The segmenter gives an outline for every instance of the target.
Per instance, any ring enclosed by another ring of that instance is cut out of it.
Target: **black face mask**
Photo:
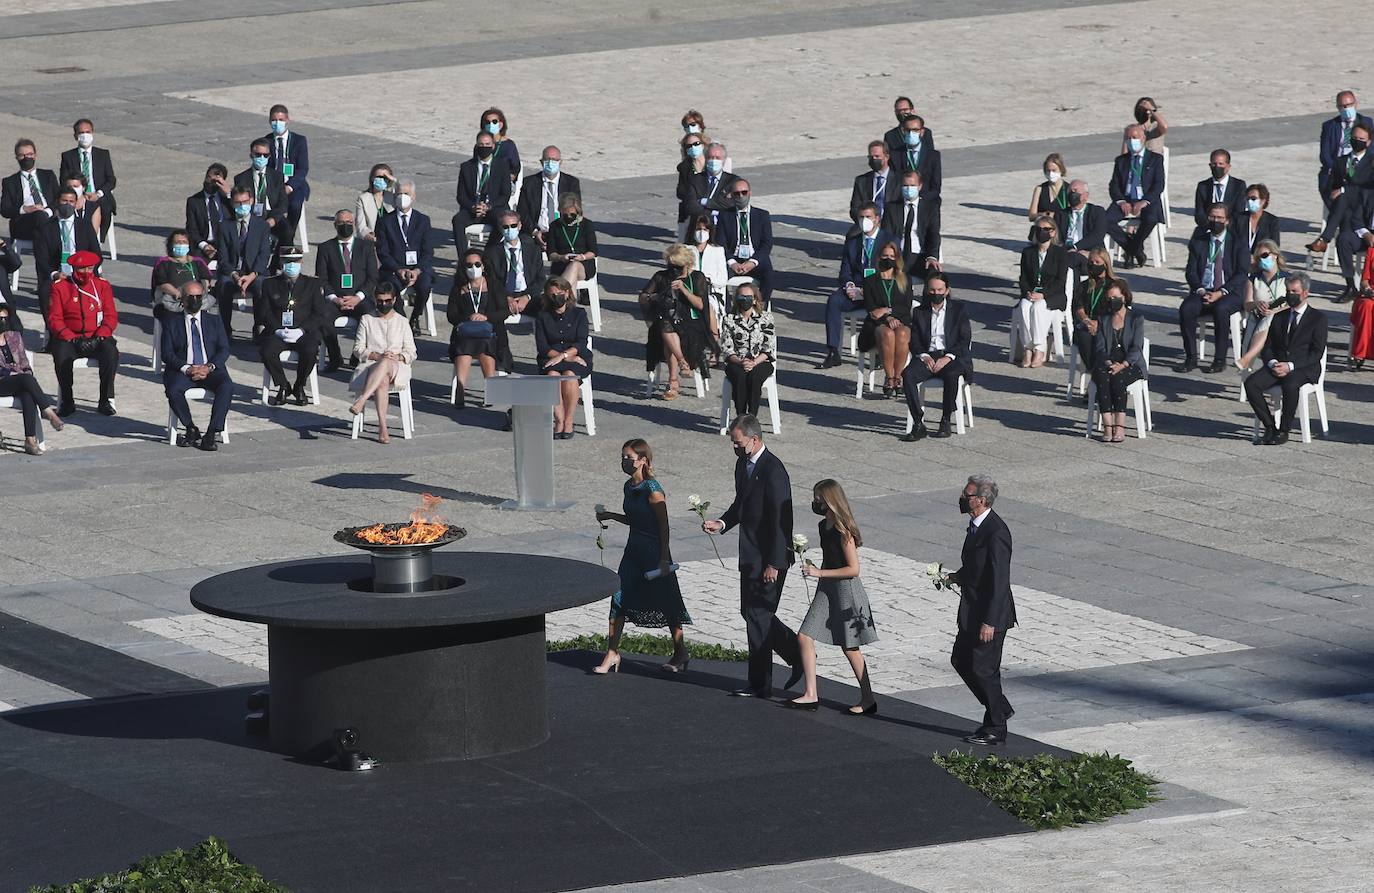
[[[479,159],[484,160],[490,157],[494,151],[494,147],[488,146],[483,146],[479,145],[474,147],[474,155]]]
[[[384,315],[393,310],[396,302],[393,300],[388,300],[384,301],[378,301],[377,306],[379,315]]]
[[[1301,304],[1303,299],[1301,295],[1289,292],[1286,296],[1286,302],[1289,308],[1295,308]]]
[[[354,224],[340,224],[335,227],[339,238],[347,240],[353,236],[355,229]]]
[[[21,170],[26,171],[32,170],[36,164],[36,158],[26,157],[19,160],[18,164]]]
[[[734,452],[737,457],[747,459],[750,454],[747,448],[743,446],[734,446]]]
[[[868,162],[870,169],[874,171],[878,171],[882,169],[884,165],[883,160],[879,158],[870,158]]]
[[[1099,264],[1089,264],[1087,268],[1091,277],[1095,278],[1099,278],[1105,274],[1106,270],[1106,266],[1103,264],[1097,263]]]
[[[825,502],[820,500],[813,500],[811,504],[812,511],[817,515],[825,515],[827,512],[827,506]]]
[[[1209,230],[1214,234],[1220,234],[1226,231],[1227,225],[1226,221],[1209,221]]]
[[[628,475],[633,475],[636,469],[635,460],[627,457],[622,457],[621,466],[623,472]]]
[[[1124,306],[1124,299],[1117,297],[1107,298],[1105,305],[1105,310],[1107,314],[1114,314],[1120,311]]]
[[[1351,147],[1353,152],[1357,154],[1364,152],[1368,148],[1369,144],[1368,140],[1356,138],[1351,138]]]
[[[73,217],[76,211],[75,206],[64,203],[59,205],[57,209],[59,217],[66,219]]]
[[[1219,165],[1211,165],[1210,169],[1214,180],[1220,181],[1226,174],[1226,170]]]
[[[879,270],[892,270],[896,268],[896,263],[894,259],[889,257],[883,257],[878,260],[877,266]]]
[[[970,502],[970,497],[967,495],[960,495],[958,504],[961,514],[971,514],[972,510]]]
[[[561,294],[555,293],[549,295],[547,299],[550,307],[556,310],[564,307],[568,300],[568,296]]]
[[[194,314],[199,312],[204,306],[204,297],[202,294],[184,295],[182,301],[183,308],[187,314]]]
[[[1137,107],[1134,112],[1134,116],[1137,123],[1144,124],[1149,118],[1149,113],[1142,107]]]
[[[0,334],[10,330],[10,318],[8,314],[0,315]]]
[[[1039,244],[1045,244],[1051,241],[1052,235],[1050,232],[1041,229],[1037,229],[1033,239]]]
[[[205,181],[203,184],[203,190],[208,195],[214,194],[217,190],[217,185],[212,181]]]
[[[667,267],[667,271],[675,277],[680,277],[683,273],[683,267],[675,264],[669,264]]]
[[[560,221],[561,222],[567,225],[573,225],[577,223],[578,219],[578,215],[574,213],[569,213],[561,216]]]
[[[933,306],[940,306],[945,300],[948,294],[942,293],[940,294],[928,293],[925,296],[926,301]]]
[[[1080,206],[1084,203],[1083,197],[1079,194],[1074,192],[1070,192],[1069,201],[1070,206],[1076,208]]]

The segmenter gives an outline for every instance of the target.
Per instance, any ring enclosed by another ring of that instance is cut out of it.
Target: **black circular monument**
[[[330,746],[336,729],[356,729],[362,749],[384,761],[417,761],[488,756],[532,747],[547,739],[545,614],[609,597],[618,587],[617,574],[599,566],[571,559],[488,552],[438,553],[432,549],[463,536],[459,528],[453,536],[431,543],[377,547],[356,541],[356,530],[340,531],[337,540],[372,552],[372,556],[282,562],[237,570],[204,580],[191,589],[191,604],[209,614],[268,625],[270,696],[269,736],[272,750],[306,758]]]

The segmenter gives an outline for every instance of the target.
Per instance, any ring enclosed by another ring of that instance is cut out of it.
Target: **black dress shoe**
[[[878,706],[876,701],[866,706],[854,705],[860,707],[857,711],[852,706],[846,711],[847,715],[854,716],[861,716],[876,715],[878,712]]]
[[[97,406],[97,412],[102,415],[108,416],[112,416],[116,414],[116,411],[113,405],[107,400],[101,400]]]
[[[792,667],[789,677],[782,688],[786,689],[790,689],[799,682],[801,681],[804,675],[802,667]]]
[[[749,698],[770,699],[772,695],[771,691],[765,690],[758,690],[747,687],[730,691],[728,695],[732,697]]]
[[[951,421],[947,418],[942,418],[936,430],[931,432],[931,436],[937,438],[947,438],[951,436]]]
[[[1351,284],[1347,284],[1340,294],[1331,299],[1335,303],[1346,303],[1352,300],[1356,293],[1355,287]]]
[[[1257,445],[1271,445],[1273,439],[1278,431],[1274,428],[1265,427],[1262,431],[1258,440],[1253,442]]]
[[[76,410],[74,403],[69,402],[65,402],[60,404],[57,412],[60,417],[66,418],[74,414]]]
[[[350,355],[347,361],[347,365],[349,369],[356,369],[358,365],[359,361],[357,355]]]
[[[511,411],[507,411],[505,415],[505,420],[501,431],[508,432],[513,431],[513,416]]]
[[[819,701],[807,702],[801,702],[795,699],[783,701],[782,704],[786,708],[811,712],[817,712],[819,705]]]
[[[413,337],[417,339],[421,337],[421,327],[418,315],[410,320],[410,326]]]
[[[269,404],[273,406],[283,406],[287,401],[288,389],[284,388],[279,388],[274,395],[270,397]]]
[[[339,372],[344,367],[341,360],[330,359],[327,363],[324,370],[325,374],[331,374]]]
[[[297,384],[292,392],[292,398],[294,403],[299,406],[305,406],[309,402],[304,385]]]
[[[1203,372],[1209,374],[1216,374],[1222,372],[1226,369],[1226,365],[1224,359],[1216,359],[1209,366],[1203,369]]]
[[[1278,431],[1266,441],[1267,445],[1279,445],[1286,444],[1289,439],[1289,435],[1287,431]]]
[[[1198,368],[1196,360],[1190,357],[1184,360],[1184,362],[1175,367],[1174,371],[1181,374],[1189,372]]]
[[[824,369],[837,367],[841,365],[841,359],[838,351],[830,351],[817,368]]]
[[[899,441],[908,443],[920,441],[929,435],[922,420],[917,419],[913,421],[913,425],[912,430],[899,436]]]
[[[177,447],[190,447],[198,444],[201,437],[201,432],[197,429],[193,427],[188,429],[183,433],[178,435],[176,442]]]
[[[216,432],[212,431],[207,431],[197,445],[200,450],[210,452],[217,451],[218,447],[216,440]]]
[[[981,746],[996,746],[1005,744],[1006,737],[1005,733],[996,733],[989,731],[977,732],[964,738],[965,742]]]

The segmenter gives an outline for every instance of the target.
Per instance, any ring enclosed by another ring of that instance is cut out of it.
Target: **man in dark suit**
[[[891,157],[895,159],[900,152],[905,148],[905,141],[902,124],[908,118],[915,116],[914,105],[908,97],[900,96],[894,101],[893,111],[898,124],[884,133],[883,139],[889,150]],[[934,149],[933,134],[928,128],[922,128],[923,149]]]
[[[876,205],[880,221],[887,202],[896,201],[900,191],[900,178],[890,165],[890,153],[883,140],[873,140],[868,147],[868,160],[869,170],[855,178],[850,203],[850,218],[858,224],[862,207],[870,203]]]
[[[1213,322],[1215,354],[1213,363],[1204,372],[1217,373],[1226,369],[1226,357],[1230,342],[1229,316],[1242,309],[1247,275],[1250,267],[1250,255],[1245,246],[1231,230],[1229,211],[1223,203],[1213,203],[1208,210],[1207,226],[1198,228],[1189,242],[1189,255],[1185,272],[1189,292],[1178,309],[1186,361],[1175,371],[1188,372],[1197,367],[1197,328],[1199,315],[1207,314]]]
[[[580,179],[561,170],[561,153],[557,146],[549,146],[544,148],[541,158],[541,172],[539,177],[526,177],[522,186],[517,205],[522,230],[532,236],[541,246],[545,246],[546,235],[550,226],[559,216],[559,201],[564,194],[572,194],[581,199]]]
[[[1055,210],[1055,221],[1057,229],[1063,240],[1064,247],[1069,251],[1069,261],[1079,275],[1085,270],[1087,253],[1096,248],[1104,248],[1107,235],[1106,212],[1101,206],[1090,203],[1090,194],[1088,186],[1083,180],[1073,180],[1069,187],[1068,207]]]
[[[1328,324],[1324,314],[1308,305],[1310,278],[1304,271],[1289,272],[1286,283],[1288,308],[1273,317],[1261,356],[1264,366],[1248,375],[1244,381],[1244,392],[1264,429],[1260,443],[1264,445],[1285,444],[1297,408],[1301,386],[1318,382],[1327,348]],[[1280,420],[1277,427],[1265,395],[1266,391],[1275,386],[1281,387],[1282,403]]]
[[[1317,240],[1307,246],[1309,252],[1324,253],[1328,243],[1334,236],[1338,259],[1345,282],[1345,290],[1335,299],[1338,303],[1351,300],[1356,292],[1354,265],[1355,252],[1362,250],[1363,243],[1357,231],[1363,227],[1361,210],[1367,199],[1374,194],[1374,154],[1369,151],[1371,141],[1374,137],[1374,129],[1361,124],[1355,124],[1350,129],[1350,151],[1337,159],[1328,179],[1331,200],[1325,224]]]
[[[105,239],[116,211],[114,192],[116,181],[109,150],[94,146],[93,122],[85,117],[75,122],[73,129],[77,147],[63,152],[60,161],[60,179],[64,182],[72,178],[79,178],[84,186],[84,202],[89,205],[101,240]],[[93,214],[98,209],[100,214]]]
[[[269,114],[270,133],[263,138],[269,142],[270,148],[269,169],[280,174],[284,181],[287,216],[284,234],[293,235],[298,227],[304,204],[310,198],[310,187],[308,182],[309,164],[308,142],[306,137],[291,130],[289,111],[284,104],[276,104],[271,107]],[[283,242],[293,241],[284,237]]]
[[[912,170],[921,173],[922,197],[938,202],[940,198],[942,179],[942,164],[940,152],[926,145],[924,119],[916,114],[906,118],[901,125],[902,146],[900,150],[892,153],[892,164],[898,174],[903,175]]]
[[[1195,191],[1194,214],[1196,225],[1200,227],[1207,225],[1207,209],[1211,204],[1220,203],[1226,206],[1232,219],[1237,219],[1246,212],[1246,199],[1247,185],[1244,180],[1230,175],[1231,159],[1229,151],[1225,149],[1216,149],[1211,154],[1209,161],[1211,177],[1198,182]]]
[[[472,158],[461,164],[456,189],[456,199],[459,209],[452,219],[454,239],[460,256],[467,248],[466,227],[478,224],[493,224],[496,212],[507,210],[512,184],[509,177],[502,175],[507,166],[493,159],[496,137],[484,131],[477,135]]]
[[[176,440],[179,447],[195,446],[206,451],[217,450],[216,438],[224,429],[233,389],[227,370],[229,355],[229,339],[219,318],[202,312],[205,300],[204,285],[193,279],[182,288],[183,314],[168,314],[162,328],[161,358],[164,387],[171,410],[185,430]],[[192,388],[202,388],[214,394],[209,423],[203,436],[194,423],[185,393]]]
[[[47,316],[53,281],[60,275],[67,275],[72,271],[66,260],[78,251],[88,251],[100,258],[100,245],[90,221],[75,218],[79,194],[73,187],[64,187],[59,192],[56,206],[57,216],[44,221],[37,229],[33,244],[34,264],[38,287],[37,291],[42,314]],[[97,265],[96,276],[101,274]]]
[[[227,219],[217,232],[216,245],[219,309],[226,336],[232,338],[232,317],[235,299],[249,299],[255,309],[259,305],[263,278],[267,276],[271,258],[270,232],[263,219],[252,215],[253,195],[250,187],[234,187],[231,195],[232,219]]]
[[[713,223],[719,227],[720,213],[734,206],[733,194],[739,179],[735,174],[724,171],[724,164],[727,157],[727,148],[723,143],[714,142],[706,150],[705,170],[692,174],[689,179],[689,193],[686,203],[690,207],[711,213]]]
[[[230,188],[227,169],[223,164],[217,162],[210,165],[207,169],[201,190],[186,199],[185,227],[192,243],[208,262],[217,258],[217,242],[221,228],[227,223],[233,223],[233,213],[230,207]]]
[[[717,231],[721,238],[730,276],[749,276],[757,283],[765,301],[771,300],[773,267],[771,261],[772,236],[771,215],[765,210],[752,205],[750,184],[742,178],[736,178],[730,188],[734,206],[720,213]]]
[[[380,219],[377,228],[377,253],[380,269],[379,278],[395,285],[399,296],[410,288],[412,305],[410,320],[411,331],[417,338],[420,334],[420,320],[429,301],[434,279],[434,239],[429,217],[414,209],[416,188],[413,180],[403,179],[397,184],[396,211]]]
[[[487,284],[496,306],[504,306],[510,315],[538,312],[538,306],[530,308],[531,298],[541,294],[547,277],[542,251],[532,237],[521,231],[519,215],[515,211],[506,210],[496,213],[496,229],[486,247],[484,257]]]
[[[761,427],[755,415],[741,415],[731,423],[729,433],[736,456],[734,501],[719,520],[704,521],[701,528],[708,534],[720,534],[739,526],[739,565],[741,588],[741,614],[745,620],[749,654],[747,687],[731,692],[734,696],[768,698],[772,696],[772,655],[775,651],[793,670],[783,688],[790,688],[802,677],[801,658],[797,634],[775,616],[789,566],[793,563],[793,511],[789,476],[782,462],[764,446]]]
[[[899,201],[887,204],[881,227],[900,244],[907,274],[918,280],[924,280],[928,272],[940,270],[940,201],[925,196],[921,174],[917,171],[908,171],[903,174]]]
[[[271,141],[264,139],[253,140],[250,148],[251,166],[236,175],[233,184],[235,189],[246,188],[252,197],[252,215],[265,221],[279,245],[292,245],[292,229],[289,218],[289,205],[285,179],[280,172],[269,167],[273,151]]]
[[[356,320],[376,312],[373,296],[379,281],[379,266],[374,242],[356,237],[353,211],[344,209],[337,212],[334,221],[336,237],[322,243],[317,251],[315,275],[322,283],[323,302],[317,313],[321,323],[321,334],[328,353],[327,373],[339,371],[343,363],[335,321],[346,316]],[[350,366],[356,366],[356,358],[350,357]]]
[[[922,408],[917,399],[918,385],[933,378],[941,379],[943,386],[941,421],[932,436],[949,438],[951,431],[951,417],[955,410],[958,379],[971,380],[973,368],[971,349],[971,323],[963,303],[949,297],[950,289],[948,278],[943,272],[932,272],[927,279],[923,299],[912,315],[911,353],[913,358],[902,374],[905,397],[913,420],[912,431],[898,437],[904,442],[916,442],[927,436]]]
[[[828,298],[825,312],[826,328],[826,357],[818,368],[831,368],[841,365],[839,349],[843,330],[844,314],[864,308],[862,288],[864,280],[876,270],[876,262],[880,249],[894,239],[879,226],[879,212],[876,203],[866,201],[860,207],[857,217],[858,227],[847,236],[843,247],[836,291]]]
[[[1126,256],[1125,267],[1145,264],[1144,244],[1154,228],[1163,221],[1162,194],[1164,183],[1163,157],[1146,149],[1144,128],[1134,123],[1126,129],[1128,151],[1115,159],[1109,191],[1113,204],[1107,211],[1108,236],[1121,246]],[[1128,218],[1138,218],[1134,233],[1124,232],[1120,225]]]
[[[0,215],[10,221],[10,235],[13,240],[32,241],[40,222],[53,216],[59,186],[56,174],[51,170],[37,168],[36,146],[32,140],[20,139],[15,144],[14,151],[19,170],[0,181]]]
[[[316,313],[323,300],[321,281],[317,278],[303,275],[301,267],[302,250],[296,246],[284,246],[280,251],[282,273],[264,280],[260,299],[255,305],[255,330],[260,356],[277,391],[268,401],[275,407],[285,404],[289,393],[296,405],[307,405],[306,386],[318,358],[319,340],[319,321]],[[295,385],[288,382],[280,356],[282,351],[295,350],[298,355]]]
[[[951,663],[972,693],[985,708],[982,725],[964,741],[984,746],[1005,744],[1008,719],[1015,713],[1002,690],[1000,666],[1005,634],[1018,621],[1010,581],[1012,538],[1006,523],[991,509],[999,491],[994,480],[981,474],[970,477],[959,499],[960,510],[971,517],[961,553],[961,568],[949,575],[948,580],[960,588],[958,631],[951,655]]]
[[[1318,179],[1319,193],[1324,204],[1329,210],[1334,202],[1330,180],[1332,173],[1344,156],[1352,152],[1353,127],[1358,124],[1368,129],[1374,129],[1374,119],[1358,113],[1356,96],[1352,90],[1340,91],[1336,98],[1337,115],[1323,123],[1319,145],[1320,167]]]

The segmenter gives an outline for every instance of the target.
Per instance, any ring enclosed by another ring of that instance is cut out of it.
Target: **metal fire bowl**
[[[381,553],[427,551],[456,542],[466,536],[466,529],[452,525],[447,525],[445,534],[431,542],[406,544],[385,544],[369,542],[360,538],[358,532],[376,525],[364,525],[340,530],[334,534],[334,540],[348,546],[376,553]],[[398,522],[384,525],[383,530],[389,532],[409,526],[410,522]]]

